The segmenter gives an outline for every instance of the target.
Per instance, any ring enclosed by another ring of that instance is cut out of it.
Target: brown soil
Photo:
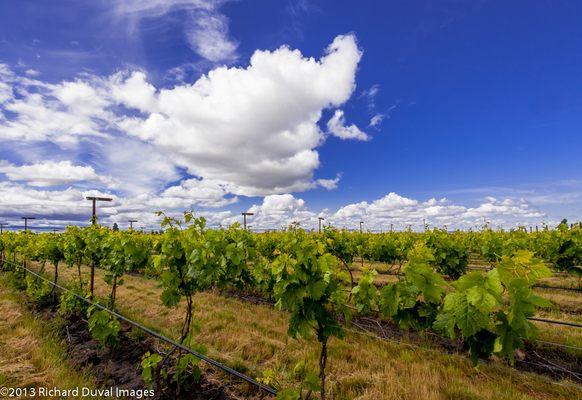
[[[116,348],[102,348],[97,340],[93,339],[88,329],[87,322],[83,319],[73,317],[65,321],[62,332],[63,340],[67,345],[70,362],[79,369],[89,367],[98,387],[116,387],[120,389],[135,390],[144,390],[146,385],[141,377],[141,358],[147,352],[164,352],[153,337],[142,337],[138,340],[133,339],[134,334],[130,326],[122,322],[122,329],[119,334],[119,342]],[[209,379],[203,374],[201,381],[190,390],[176,394],[175,387],[155,389],[155,399],[167,399],[224,400],[232,398],[219,383]],[[44,318],[56,318],[56,312],[52,310],[45,310],[41,312]]]
[[[525,348],[525,355],[522,359],[516,360],[516,366],[522,370],[545,374],[557,378],[562,378],[567,377],[572,379],[573,381],[582,382],[582,360],[580,356],[576,356],[570,353],[565,352],[558,348],[551,347],[543,347],[535,346],[531,343],[526,343]]]

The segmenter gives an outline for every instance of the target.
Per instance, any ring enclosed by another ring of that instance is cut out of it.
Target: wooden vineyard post
[[[33,217],[22,217],[20,218],[24,220],[24,232],[26,233],[28,230],[28,220],[33,220],[37,218]],[[26,257],[25,255],[23,262],[23,267],[24,265],[23,271],[23,275],[24,279],[26,279],[26,275],[27,263]]]
[[[244,215],[243,216],[243,225],[245,230],[247,230],[247,216],[251,216],[255,214],[253,213],[248,212],[244,212],[240,214]]]
[[[90,300],[93,301],[94,297],[94,281],[95,267],[94,263],[91,263],[90,283]]]
[[[112,201],[112,198],[104,197],[87,196],[86,199],[92,201],[92,214],[91,221],[92,225],[96,225],[97,223],[96,202],[97,201],[106,201],[108,202]]]

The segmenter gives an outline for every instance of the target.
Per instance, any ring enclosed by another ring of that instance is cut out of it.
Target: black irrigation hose
[[[537,284],[533,286],[535,288],[553,290],[561,290],[578,292],[582,292],[582,288],[570,287],[566,287],[552,286],[540,284]],[[388,272],[378,272],[378,275],[387,276],[404,276],[404,274],[402,273]],[[451,279],[447,277],[443,277],[446,281],[450,281]]]
[[[35,275],[61,289],[71,293],[78,298],[96,306],[143,330],[147,333],[184,350],[207,362],[252,384],[266,391],[271,394],[276,395],[276,390],[268,386],[262,384],[256,381],[252,378],[238,372],[214,360],[195,352],[188,348],[135,322],[124,317],[119,314],[100,305],[92,302],[85,298],[43,277],[31,270],[8,260],[4,260],[18,267],[23,268]],[[571,326],[573,327],[582,328],[582,324],[578,324],[570,322],[551,320],[541,318],[529,317],[528,320],[543,322],[551,324]],[[577,350],[582,350],[582,347],[567,345],[565,344],[534,339],[533,341],[539,343]],[[377,336],[378,340],[383,338]]]
[[[530,317],[526,318],[529,320],[543,322],[552,324],[563,325],[580,328],[582,328],[582,324],[572,322],[562,321],[551,320],[542,318]]]
[[[532,287],[537,288],[543,289],[558,290],[564,290],[569,291],[582,292],[582,288],[568,287],[561,287],[544,285],[540,284],[537,284]]]
[[[574,346],[560,343],[556,342],[546,341],[537,339],[533,339],[532,342],[534,342],[559,347],[582,351],[582,347]],[[530,320],[535,320],[552,324],[569,325],[569,326],[582,327],[582,325],[572,323],[568,322],[558,321],[543,319],[531,317],[532,318],[526,318]],[[377,335],[372,335],[379,339],[383,340],[386,339]],[[356,310],[356,308],[348,305],[348,309]],[[436,335],[439,336],[441,335]]]
[[[154,337],[183,350],[212,365],[249,383],[273,395],[277,395],[277,391],[273,388],[263,384],[250,377],[235,370],[215,360],[197,352],[183,345],[140,324],[118,313],[75,293],[67,288],[56,283],[25,267],[9,261],[5,260],[7,262],[25,270],[37,277],[66,292],[70,293],[77,298],[87,303],[103,310]]]
[[[561,325],[572,326],[570,327],[582,328],[582,324],[572,323],[574,322],[561,321],[551,320],[539,318],[531,317],[526,318],[530,320],[543,322],[551,324]],[[375,282],[374,285],[379,289],[383,287],[384,285],[383,283]]]

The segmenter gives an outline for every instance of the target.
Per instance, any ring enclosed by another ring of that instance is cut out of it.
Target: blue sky
[[[582,5],[576,2],[416,1],[403,2],[282,0],[10,1],[0,3],[0,195],[0,218],[15,223],[22,213],[32,213],[51,226],[87,221],[83,195],[92,190],[113,195],[116,199],[104,212],[105,223],[136,217],[146,226],[156,225],[152,212],[161,208],[173,212],[194,208],[216,225],[237,221],[239,212],[252,209],[256,228],[277,227],[296,220],[309,227],[320,214],[334,224],[351,227],[363,218],[370,229],[421,224],[424,218],[434,225],[467,228],[485,221],[501,226],[552,223],[564,217],[578,220],[582,214],[582,26]]]

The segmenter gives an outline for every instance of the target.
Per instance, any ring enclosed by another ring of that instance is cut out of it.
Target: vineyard
[[[227,229],[207,229],[205,220],[187,212],[181,220],[164,215],[159,233],[114,230],[96,225],[86,228],[69,227],[64,233],[4,232],[0,237],[2,283],[20,291],[29,308],[43,317],[63,319],[69,343],[82,353],[87,342],[95,343],[94,354],[133,373],[124,383],[129,390],[147,386],[161,398],[263,398],[270,395],[281,399],[336,398],[578,398],[582,389],[582,224],[563,224],[533,232],[522,229],[498,232],[487,227],[475,232],[433,230],[378,233],[352,232],[326,227],[319,234],[293,226],[281,232],[253,233],[235,224]],[[111,381],[111,373],[96,385]],[[97,363],[84,360],[83,366]]]

